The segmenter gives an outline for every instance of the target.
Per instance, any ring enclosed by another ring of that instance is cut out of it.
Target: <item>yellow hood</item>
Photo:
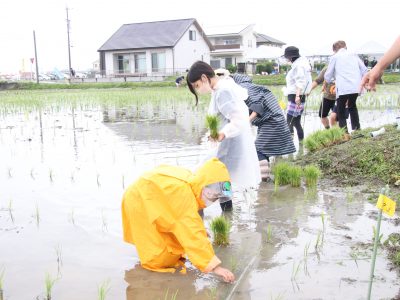
[[[190,179],[189,182],[198,202],[201,198],[201,193],[203,188],[208,185],[211,184],[224,181],[230,181],[229,173],[225,165],[221,161],[216,158],[212,158],[205,162],[193,175]],[[203,203],[203,201],[200,202]]]

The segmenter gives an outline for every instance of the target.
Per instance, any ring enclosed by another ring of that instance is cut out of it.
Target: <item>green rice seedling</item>
[[[272,227],[269,223],[267,226],[266,235],[266,241],[267,243],[271,243],[272,241]]]
[[[12,222],[13,224],[15,220],[14,221],[14,217],[12,211],[13,211],[12,204],[12,199],[10,199],[8,207],[9,214]]]
[[[53,289],[55,282],[59,279],[57,278],[52,278],[50,274],[48,273],[46,273],[45,280],[45,289],[46,295],[45,300],[51,300],[52,289]]]
[[[39,227],[40,221],[40,216],[39,207],[37,203],[35,205],[35,211],[34,216],[36,221],[37,227]]]
[[[217,287],[211,287],[208,291],[208,298],[211,300],[216,300],[217,298]]]
[[[224,217],[226,216],[221,216],[214,218],[211,222],[210,227],[213,233],[214,239],[214,243],[217,245],[228,245],[229,243],[229,234],[231,226],[230,222]]]
[[[164,297],[164,300],[176,300],[177,298],[177,296],[179,289],[176,290],[176,292],[171,294],[170,299],[169,297],[169,288],[168,288]]]
[[[237,258],[232,255],[230,258],[230,267],[233,273],[234,272],[236,271],[238,266],[238,262]]]
[[[316,140],[309,136],[308,137],[304,139],[303,144],[306,149],[311,152],[313,152],[317,150],[320,146]]]
[[[347,187],[346,190],[346,198],[348,203],[349,203],[353,202],[354,198],[351,188],[352,187]]]
[[[5,268],[3,267],[0,272],[0,292],[2,292],[3,288],[3,283],[5,271]]]
[[[105,280],[98,288],[98,300],[105,300],[106,298],[106,296],[110,289],[110,282],[109,280]]]
[[[316,166],[312,165],[307,165],[309,166],[304,167],[303,173],[305,177],[305,181],[307,186],[310,187],[316,187],[319,176],[320,178],[321,173],[320,169]]]
[[[296,262],[294,259],[293,264],[291,279],[292,281],[296,281],[297,276],[300,269],[301,264],[301,260],[296,266]]]
[[[96,178],[97,182],[97,186],[100,187],[100,183],[99,179],[100,175],[98,173],[97,175],[97,180]]]
[[[331,141],[329,131],[325,130],[319,130],[315,132],[313,137],[320,146],[322,148],[327,146],[331,144]]]
[[[283,293],[279,293],[276,297],[274,297],[271,295],[270,299],[273,300],[284,300],[284,291]]]
[[[108,230],[107,225],[108,227],[106,216],[105,217],[104,212],[102,209],[102,228],[103,232],[109,231]]]
[[[53,181],[53,175],[54,177],[53,170],[51,169],[49,169],[49,178],[52,183]]]
[[[303,264],[304,269],[304,273],[305,275],[309,275],[308,268],[308,257],[310,242],[306,244],[304,248],[304,259],[303,257],[304,266]]]
[[[302,170],[303,169],[299,166],[291,165],[293,166],[290,166],[288,174],[289,180],[292,187],[299,187],[301,184]]]
[[[69,216],[69,220],[74,226],[75,224],[75,220],[74,209],[72,208],[70,213]]]
[[[358,261],[357,263],[358,257],[358,251],[353,250],[350,252],[350,256],[354,261],[358,269]]]
[[[290,167],[289,163],[281,161],[282,162],[277,162],[272,168],[272,172],[274,176],[275,186],[275,191],[277,191],[278,186],[283,185],[289,184],[290,182],[289,172]]]
[[[325,230],[325,217],[324,213],[321,213],[321,217],[322,227],[322,231],[324,234]]]
[[[327,131],[329,133],[331,141],[335,143],[335,142],[340,141],[342,141],[345,133],[345,129],[343,128],[337,127],[339,126],[335,126],[331,128]]]
[[[57,258],[58,274],[60,274],[60,270],[63,263],[62,260],[62,250],[61,245],[57,245],[55,248],[55,250]]]
[[[214,139],[217,139],[218,137],[218,132],[219,122],[220,124],[218,117],[214,115],[207,115],[206,118],[206,128],[210,130],[210,137]]]

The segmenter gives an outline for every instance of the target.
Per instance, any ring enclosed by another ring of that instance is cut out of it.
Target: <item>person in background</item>
[[[360,86],[361,86],[360,90],[365,89],[375,91],[376,89],[376,83],[382,76],[385,69],[394,61],[400,57],[400,35],[394,42],[391,47],[377,63],[362,79]]]
[[[360,125],[358,111],[356,104],[356,101],[358,96],[359,88],[362,76],[367,72],[367,68],[356,54],[350,53],[347,51],[347,47],[345,41],[336,41],[332,47],[335,54],[331,58],[327,69],[325,73],[324,78],[328,83],[335,79],[336,89],[336,99],[339,127],[344,128],[348,132],[347,128],[346,113],[346,104],[347,104],[351,121],[352,129],[355,130],[360,130]]]
[[[307,58],[300,56],[298,47],[290,46],[284,50],[284,56],[291,64],[291,68],[286,77],[286,86],[285,93],[288,97],[287,122],[290,131],[293,137],[295,127],[300,144],[304,138],[304,132],[301,123],[301,118],[304,108],[304,104],[306,99],[305,95],[310,93],[312,81],[311,72],[311,66]]]
[[[256,188],[261,180],[259,164],[249,121],[248,109],[244,101],[248,98],[248,91],[236,84],[232,78],[228,77],[218,77],[210,65],[202,61],[197,61],[191,67],[186,78],[189,90],[194,94],[197,106],[198,100],[198,94],[211,94],[211,99],[208,109],[208,115],[212,115],[217,116],[219,120],[218,137],[215,141],[219,142],[215,155],[219,159],[226,165],[230,174],[234,190],[243,190],[251,188]],[[220,206],[224,210],[232,210],[232,201]]]
[[[222,69],[218,69],[214,72],[220,76],[231,76],[235,82],[247,90],[249,97],[244,101],[249,109],[250,121],[253,125],[258,127],[255,145],[260,165],[261,175],[262,180],[268,180],[270,171],[269,161],[271,156],[279,156],[294,153],[296,149],[287,124],[285,118],[276,98],[270,90],[263,86],[254,84],[249,76],[241,74],[230,74],[228,70]]]
[[[335,105],[336,101],[335,88],[335,83],[333,82],[328,83],[324,80],[324,76],[327,69],[326,65],[312,83],[310,92],[319,85],[322,84],[322,88],[323,96],[319,110],[319,117],[321,118],[321,122],[326,129],[328,129],[332,126],[336,124],[336,112],[334,112],[334,119],[332,116],[328,119],[329,112],[334,110]]]
[[[187,272],[184,263],[186,254],[195,267],[205,273],[214,273],[227,282],[233,282],[235,278],[233,273],[229,270],[220,266],[221,262],[215,255],[213,248],[207,236],[206,230],[198,211],[218,201],[222,202],[229,201],[232,195],[229,173],[225,165],[217,159],[213,158],[207,161],[195,173],[180,167],[163,165],[145,173],[131,185],[127,189],[123,195],[122,208],[123,237],[125,241],[136,246],[142,268],[158,272],[174,272],[180,268],[182,273]]]
[[[180,77],[176,78],[175,83],[177,88],[180,87],[183,82],[183,81],[185,77],[183,76],[178,76]]]

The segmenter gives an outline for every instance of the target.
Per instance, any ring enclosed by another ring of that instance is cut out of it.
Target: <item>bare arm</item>
[[[366,89],[371,90],[376,90],[375,86],[377,81],[382,75],[387,66],[395,60],[400,57],[400,35],[395,41],[391,47],[378,62],[372,70],[366,74],[364,76],[361,82],[361,89],[365,87]]]

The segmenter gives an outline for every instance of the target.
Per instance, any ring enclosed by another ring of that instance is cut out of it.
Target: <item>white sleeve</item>
[[[218,108],[220,112],[225,118],[229,120],[229,121],[220,131],[225,134],[225,138],[231,138],[239,135],[248,124],[249,120],[247,116],[247,112],[243,112],[239,104],[235,100],[233,95],[231,91],[227,90],[223,90],[218,93],[216,101]]]

